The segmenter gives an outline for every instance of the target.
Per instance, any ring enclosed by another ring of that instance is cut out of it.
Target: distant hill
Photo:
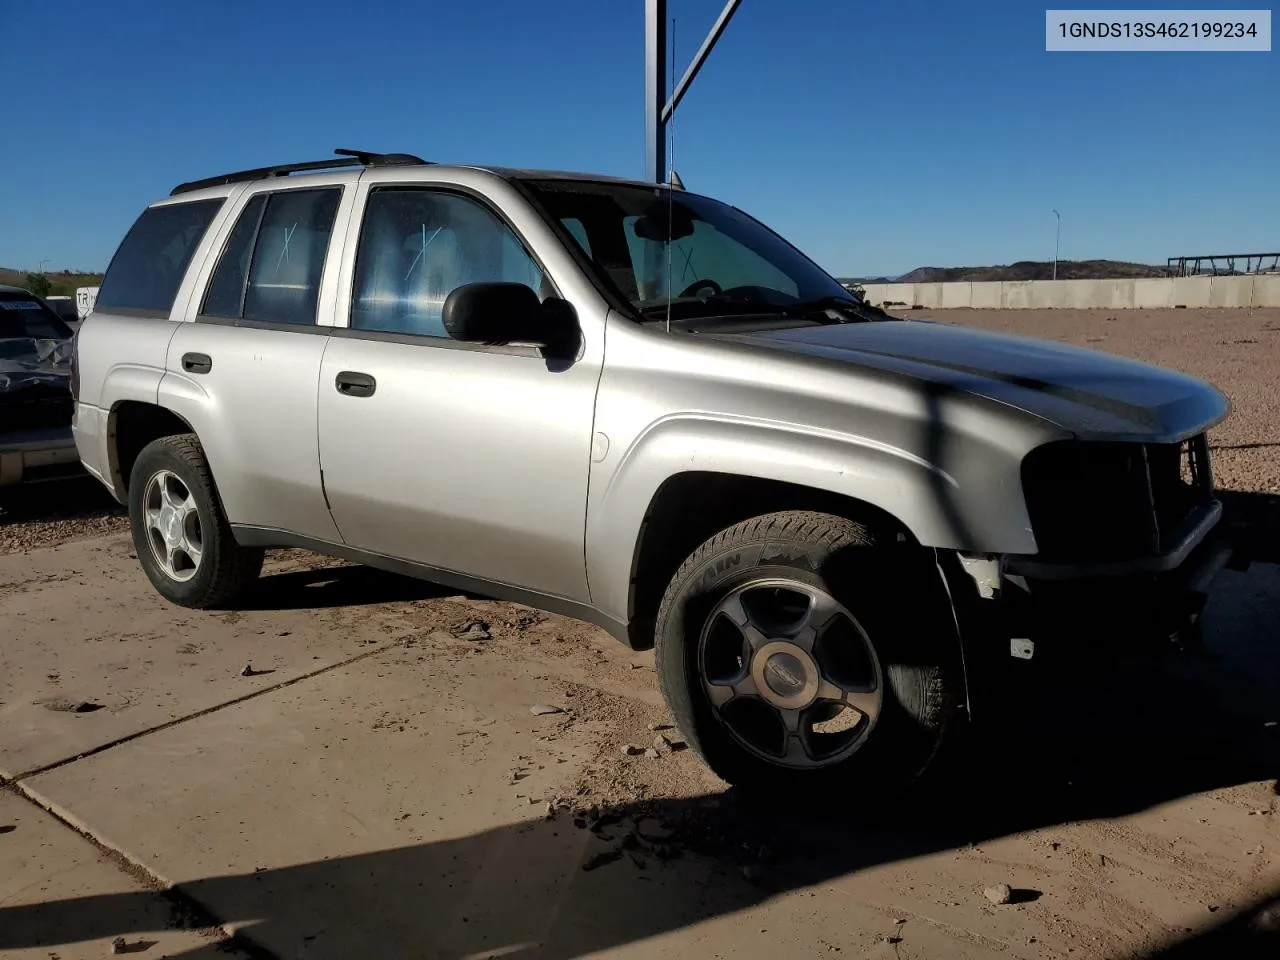
[[[842,284],[852,285],[865,284],[876,284],[897,282],[897,278],[880,276],[882,277],[836,278]]]
[[[59,295],[74,296],[78,287],[98,286],[103,276],[99,273],[87,273],[68,271],[45,271],[45,275],[51,284],[50,295]],[[27,274],[34,271],[17,270],[8,268],[0,268],[0,285],[10,285],[25,288]]]
[[[1053,277],[1053,261],[1020,261],[1009,265],[977,267],[919,267],[898,278],[896,282],[912,283],[933,282],[1049,280]],[[1086,260],[1082,261],[1058,261],[1057,268],[1057,279],[1132,279],[1170,276],[1172,272],[1163,266],[1108,260]]]

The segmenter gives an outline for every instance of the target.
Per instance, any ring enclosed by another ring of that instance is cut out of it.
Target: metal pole
[[[666,42],[667,0],[645,0],[645,38],[646,180],[658,183],[665,182],[667,174],[666,139],[666,126],[663,108],[666,97]]]
[[[691,83],[696,77],[707,57],[719,39],[742,0],[727,0],[719,16],[675,88],[670,99],[663,108],[661,116],[664,122],[668,121]]]
[[[1053,272],[1052,279],[1057,280],[1057,269],[1059,254],[1060,224],[1060,214],[1055,208],[1051,211],[1055,216],[1056,220],[1055,239],[1055,249],[1053,265]]]

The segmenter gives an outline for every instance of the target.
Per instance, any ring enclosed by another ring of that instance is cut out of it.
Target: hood
[[[1096,351],[1048,341],[982,331],[929,321],[887,320],[725,335],[723,339],[849,364],[863,369],[905,376],[951,392],[961,392],[1013,407],[1083,438],[1174,442],[1196,434],[1221,421],[1230,413],[1229,401],[1217,388],[1181,373]]]
[[[0,395],[7,394],[34,387],[69,389],[70,377],[70,361],[73,348],[70,340],[26,338],[21,337],[0,339]]]

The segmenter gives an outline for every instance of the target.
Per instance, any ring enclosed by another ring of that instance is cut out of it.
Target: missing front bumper
[[[1185,643],[1198,636],[1198,624],[1216,578],[1225,568],[1244,569],[1250,560],[1226,524],[1215,524],[1197,535],[1195,543],[1179,555],[1177,565],[1165,563],[1155,568],[1139,565],[1076,576],[1037,577],[1005,559],[957,556],[951,567],[952,595],[969,659],[979,661],[991,657],[1039,660],[1096,649],[1157,649]]]

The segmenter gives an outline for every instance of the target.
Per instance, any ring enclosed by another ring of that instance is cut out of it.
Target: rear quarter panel
[[[73,419],[73,431],[79,456],[86,469],[107,485],[118,500],[124,501],[124,488],[115,459],[113,439],[115,413],[123,402],[134,401],[155,405],[169,341],[176,327],[175,322],[96,312],[83,322],[78,333],[78,361],[80,392]]]
[[[168,317],[142,316],[127,312],[114,312],[96,307],[80,324],[77,340],[77,364],[79,372],[79,397],[73,419],[73,431],[81,462],[90,473],[104,482],[119,501],[125,502],[124,480],[115,461],[114,437],[115,415],[122,403],[129,401],[158,404],[159,384],[164,375],[169,343],[196,292],[198,275],[216,247],[214,242],[225,224],[231,204],[225,202],[210,223],[187,268]],[[194,192],[159,201],[148,206],[215,198],[234,199],[243,189],[242,185]]]

